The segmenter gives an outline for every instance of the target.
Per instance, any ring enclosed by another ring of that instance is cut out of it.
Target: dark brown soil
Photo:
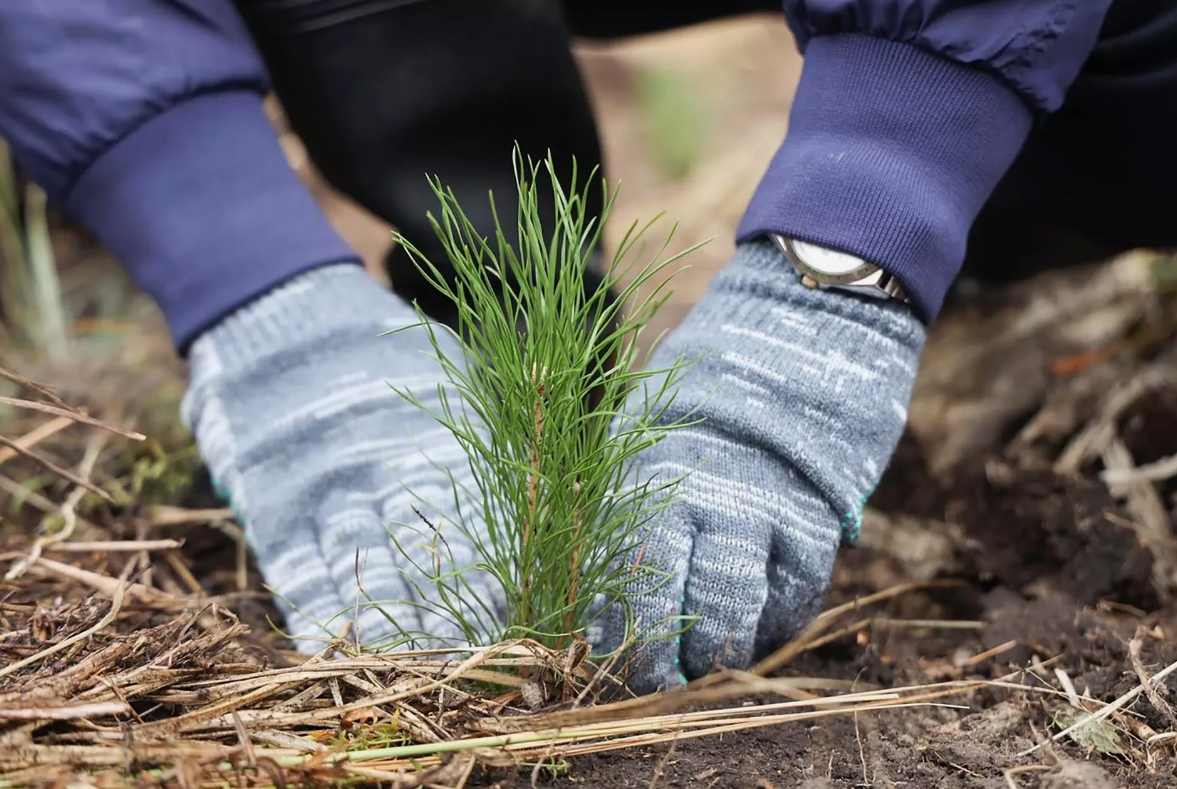
[[[1049,660],[1037,673],[1053,683],[1055,667],[1066,671],[1078,692],[1107,702],[1140,685],[1127,652],[1129,639],[1142,639],[1142,662],[1150,674],[1177,660],[1177,608],[1159,606],[1149,579],[1151,560],[1104,486],[1091,479],[1062,479],[1047,471],[1020,470],[1006,481],[992,463],[962,474],[946,493],[926,475],[916,441],[907,438],[873,503],[885,513],[950,520],[966,529],[954,560],[963,586],[897,598],[883,613],[896,618],[982,620],[981,630],[908,630],[871,633],[865,643],[851,637],[808,654],[784,673],[850,679],[892,687],[963,678],[996,679]],[[1060,702],[995,688],[951,702],[965,709],[920,707],[681,741],[674,745],[577,759],[556,773],[538,772],[540,786],[643,787],[724,787],[756,789],[839,789],[853,787],[893,787],[905,789],[1094,789],[1171,787],[1177,785],[1171,742],[1146,751],[1141,737],[1173,729],[1175,724],[1143,698],[1129,707],[1136,732],[1122,732],[1125,754],[1104,754],[1067,741],[1024,758],[1017,755],[1062,727],[1052,725]],[[829,599],[831,606],[904,579],[892,556],[880,549],[856,547],[842,552]],[[1147,436],[1158,457],[1177,445],[1177,398],[1135,409],[1123,434],[1136,447],[1138,437]],[[532,770],[482,775],[478,786],[531,786]],[[1018,645],[990,659],[960,669],[962,660],[1014,640]],[[1004,771],[1023,765],[1036,769],[1012,772],[1008,783]],[[1139,441],[1142,463],[1149,450]]]

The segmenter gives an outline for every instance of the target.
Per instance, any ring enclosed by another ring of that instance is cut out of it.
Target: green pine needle
[[[459,332],[432,323],[417,309],[455,398],[439,387],[439,408],[430,409],[410,391],[397,390],[402,397],[431,414],[455,436],[467,453],[475,490],[454,490],[448,521],[413,525],[439,562],[421,570],[432,588],[421,590],[418,603],[458,625],[470,645],[529,636],[555,649],[576,641],[604,605],[626,605],[626,586],[635,580],[661,573],[653,565],[625,563],[640,550],[648,524],[668,504],[680,479],[636,484],[634,457],[672,430],[693,422],[664,418],[689,360],[681,359],[668,368],[641,371],[635,363],[638,335],[669,295],[665,278],[642,296],[639,291],[696,247],[666,255],[673,232],[651,257],[644,255],[640,241],[652,224],[631,226],[616,251],[600,289],[586,295],[582,275],[602,241],[601,229],[617,197],[603,181],[605,209],[599,218],[586,214],[590,187],[577,191],[575,165],[570,179],[558,179],[550,157],[541,164],[526,161],[517,149],[514,158],[519,200],[517,245],[510,243],[495,212],[495,236],[484,240],[466,217],[451,190],[430,179],[442,212],[429,218],[458,274],[453,286],[408,242],[401,239],[423,276],[458,308]],[[495,622],[486,601],[475,600],[465,577],[470,568],[442,571],[449,556],[443,536],[455,528],[477,546],[477,569],[489,572],[506,596],[506,622]],[[547,232],[541,227],[541,181],[549,181],[557,227]],[[459,338],[463,359],[448,359],[439,347],[439,330]],[[644,409],[625,411],[632,390],[644,388]],[[397,544],[407,562],[411,546]],[[620,296],[614,303],[607,296],[610,287]]]

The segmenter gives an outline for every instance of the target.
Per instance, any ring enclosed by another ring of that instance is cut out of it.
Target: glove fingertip
[[[669,692],[687,685],[688,681],[677,658],[666,665],[667,661],[658,661],[648,667],[648,670],[637,671],[626,679],[626,686],[637,695],[647,695],[659,692]]]

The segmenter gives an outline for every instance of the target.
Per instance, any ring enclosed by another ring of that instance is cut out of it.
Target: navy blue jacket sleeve
[[[785,0],[785,16],[804,55],[802,75],[791,113],[788,133],[755,193],[737,232],[740,241],[773,231],[846,251],[882,264],[902,281],[925,321],[934,318],[963,261],[968,233],[979,211],[1024,144],[1035,119],[1058,108],[1096,42],[1111,0]]]
[[[88,228],[127,266],[137,282],[160,304],[181,349],[204,328],[240,304],[307,267],[355,257],[327,223],[312,198],[288,166],[262,107],[269,80],[231,0],[23,0],[0,3],[0,131],[23,170],[44,188],[55,205]]]

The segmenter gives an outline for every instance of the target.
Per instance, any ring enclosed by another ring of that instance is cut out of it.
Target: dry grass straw
[[[236,568],[233,594],[206,593],[177,540],[159,538],[157,529],[213,525],[232,535],[227,511],[158,508],[138,512],[141,540],[113,539],[104,529],[75,517],[66,533],[0,542],[0,561],[8,575],[0,585],[0,788],[71,785],[184,787],[365,785],[462,787],[477,768],[492,767],[539,769],[575,756],[651,746],[775,725],[923,706],[969,704],[982,691],[1073,702],[1074,689],[1063,671],[1047,677],[1034,673],[1055,661],[994,681],[964,680],[886,689],[821,678],[770,676],[813,648],[870,630],[979,628],[978,622],[885,619],[871,615],[873,606],[948,582],[907,583],[829,610],[792,642],[748,672],[721,672],[667,695],[613,700],[614,685],[574,650],[555,651],[526,639],[469,652],[460,659],[424,652],[375,655],[350,653],[346,632],[317,656],[301,656],[274,646],[273,634],[247,624],[232,610],[250,596],[243,563]],[[25,451],[0,454],[0,462],[28,461],[40,441],[68,429],[110,428],[22,381],[38,403],[62,410],[33,409],[45,419],[11,441]],[[1102,719],[1120,723],[1133,700],[1152,697],[1174,665],[1149,676],[1137,659],[1139,686],[1110,703],[1082,697],[1085,718],[1041,741],[1042,748]],[[1145,742],[1146,756],[1173,743],[1177,734],[1155,731]],[[1012,642],[973,656],[959,675],[1011,647]],[[73,475],[84,480],[93,455],[85,452]],[[82,485],[69,483],[61,513]]]
[[[69,531],[33,541],[9,538],[0,557],[9,570],[0,588],[0,787],[51,786],[81,781],[111,787],[152,784],[185,786],[314,786],[327,784],[462,785],[476,767],[535,766],[578,755],[631,748],[822,717],[932,703],[976,689],[976,682],[889,690],[855,688],[854,683],[807,678],[770,679],[755,673],[728,673],[707,678],[673,694],[599,703],[615,686],[575,650],[555,651],[526,639],[469,652],[463,659],[427,652],[374,655],[350,653],[345,633],[319,655],[308,657],[274,648],[229,610],[234,598],[207,594],[178,551],[178,540],[72,540],[92,536],[74,522]],[[911,585],[829,612],[772,663],[777,666],[815,645],[852,610],[917,588]],[[167,509],[141,514],[148,528],[219,522],[226,512]],[[96,424],[28,381],[20,383],[63,413],[39,411],[51,417]],[[38,437],[55,433],[40,425],[11,442],[30,454]],[[784,700],[716,707],[751,694]]]
[[[134,515],[142,539],[120,539],[75,513],[81,492],[91,492],[101,439],[87,441],[76,470],[38,454],[38,444],[76,425],[136,440],[143,436],[111,426],[71,407],[45,388],[1,369],[0,373],[29,395],[8,400],[42,419],[6,444],[0,463],[19,461],[59,472],[64,481],[60,529],[32,540],[19,534],[5,538],[0,553],[6,571],[0,587],[0,787],[43,786],[86,780],[113,787],[152,783],[186,786],[257,785],[283,786],[381,782],[396,785],[460,785],[476,766],[515,766],[801,720],[922,703],[969,691],[969,684],[934,689],[862,690],[850,683],[804,678],[770,679],[750,673],[713,676],[672,695],[596,703],[614,685],[576,650],[554,651],[527,639],[470,652],[464,659],[422,652],[374,656],[350,653],[345,633],[319,655],[307,658],[274,647],[229,610],[249,593],[208,595],[180,552],[181,541],[159,538],[151,531],[183,524],[225,525],[225,511],[146,510]],[[773,703],[703,709],[753,693],[785,698]],[[804,635],[811,647],[846,609],[834,609]],[[245,567],[239,551],[236,588],[244,591]],[[794,656],[809,647],[800,642],[790,647]],[[908,591],[900,588],[863,604]]]
[[[978,689],[979,683],[964,682],[925,687],[855,690],[853,683],[807,678],[772,679],[738,672],[714,676],[673,694],[592,704],[606,684],[572,652],[555,652],[526,639],[477,650],[461,661],[426,652],[383,655],[348,654],[345,638],[309,659],[251,644],[245,627],[216,596],[170,594],[134,580],[142,571],[137,554],[97,552],[85,560],[71,552],[71,565],[39,558],[16,583],[8,582],[0,612],[7,637],[0,639],[0,741],[0,787],[42,785],[71,781],[83,771],[105,786],[124,786],[140,781],[206,786],[236,783],[283,786],[379,780],[399,785],[460,783],[474,766],[511,766],[838,715],[933,703]],[[783,701],[716,708],[705,707],[751,695],[784,697]],[[820,620],[831,624],[847,610],[836,609]],[[539,697],[542,709],[533,712],[523,700]],[[34,601],[67,598],[55,608]]]

